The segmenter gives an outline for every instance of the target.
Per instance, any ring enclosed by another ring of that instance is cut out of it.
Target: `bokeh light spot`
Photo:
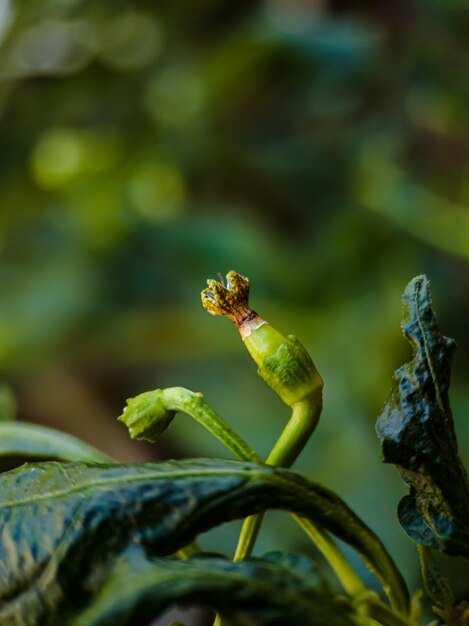
[[[60,21],[46,20],[25,30],[18,39],[12,55],[11,63],[13,71],[18,73],[59,74],[71,73],[80,70],[91,58],[94,52],[95,44],[95,39],[93,31],[89,24],[82,20]]]
[[[183,209],[185,198],[185,184],[180,172],[172,164],[162,161],[142,165],[133,174],[129,183],[129,196],[134,209],[145,218],[154,221],[166,221],[180,215]]]
[[[155,58],[162,48],[162,35],[158,23],[152,15],[141,12],[133,11],[118,14],[107,24],[102,34],[103,42],[100,57],[104,63],[116,70],[133,70],[149,63]]]
[[[180,126],[195,119],[203,108],[206,98],[205,87],[200,77],[193,71],[179,67],[177,68],[170,68],[158,73],[148,87],[145,100],[146,107],[151,117],[158,123],[171,126]]]
[[[121,154],[121,144],[118,136],[113,130],[99,131],[66,127],[52,127],[41,135],[32,152],[30,160],[31,171],[36,184],[43,189],[57,189],[66,186],[82,176],[105,171],[113,167]]]

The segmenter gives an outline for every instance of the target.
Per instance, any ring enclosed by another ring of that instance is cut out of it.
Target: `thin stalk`
[[[339,547],[325,532],[321,530],[310,521],[293,514],[293,518],[313,542],[329,563],[346,592],[352,595],[362,592],[367,588],[353,569]],[[317,422],[316,418],[313,414],[312,419],[303,419],[308,416],[309,409],[303,405],[296,407],[291,418],[273,449],[267,460],[267,464],[287,466],[291,465],[304,446],[300,444],[307,441]],[[248,557],[251,553],[265,514],[261,513],[256,515],[250,516],[245,519],[233,561],[239,561]],[[296,440],[294,447],[288,447],[293,437],[299,433],[301,441]]]
[[[384,626],[415,626],[415,623],[404,616],[393,611],[378,598],[369,598],[364,601],[363,605],[366,611],[366,615]]]
[[[295,404],[292,409],[291,417],[273,448],[266,461],[266,464],[288,468],[292,465],[303,449],[313,433],[318,423],[322,406],[307,399]]]
[[[301,451],[313,432],[318,420],[320,411],[316,403],[306,400],[293,406],[292,416],[274,447],[267,460],[266,464],[288,467],[292,464]],[[374,550],[380,554],[379,560],[382,566],[380,573],[373,566],[372,569],[379,577],[392,606],[401,612],[405,612],[408,604],[408,592],[402,576],[382,544],[375,537]],[[362,584],[360,580],[353,571],[343,555],[339,556],[338,550],[332,550],[325,536],[312,525],[308,534],[312,539],[314,534],[320,541],[319,549],[326,550],[325,556],[332,559],[334,570],[345,588],[360,589]],[[263,519],[260,515],[247,517],[242,528],[234,558],[235,561],[242,560],[251,554]]]
[[[294,461],[307,443],[317,424],[321,409],[316,405],[312,405],[308,400],[294,405],[291,417],[266,461],[267,464],[289,467]],[[364,591],[366,587],[352,568],[343,554],[335,543],[312,523],[298,516],[292,515],[329,562],[335,573],[347,592],[352,594]],[[246,518],[244,521],[233,561],[239,561],[248,557],[251,553],[261,526],[264,514],[260,513]],[[223,626],[222,618],[217,614],[213,626]]]
[[[327,533],[318,527],[311,521],[293,514],[292,517],[300,526],[329,563],[344,589],[349,595],[354,596],[366,591],[366,586],[354,570],[339,547]]]
[[[290,467],[305,446],[317,425],[321,409],[316,402],[307,399],[297,403],[293,406],[291,417],[284,429],[267,459],[266,464],[285,467]],[[235,562],[242,560],[251,555],[263,518],[262,514],[249,517],[244,521],[234,558]]]
[[[175,553],[176,557],[182,560],[186,560],[197,554],[204,552],[195,541],[187,545],[180,549]]]
[[[176,387],[163,390],[163,396],[166,408],[172,411],[187,414],[197,421],[212,434],[239,459],[254,462],[262,462],[261,458],[227,422],[209,405],[203,401],[202,394],[196,394],[188,390],[181,387]]]

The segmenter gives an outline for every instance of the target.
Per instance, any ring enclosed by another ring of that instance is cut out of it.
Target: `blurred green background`
[[[400,295],[410,277],[423,272],[431,278],[434,303],[444,331],[458,340],[451,400],[463,458],[469,464],[469,45],[469,12],[463,0],[351,0],[182,0],[169,2],[57,0],[0,1],[0,252],[0,376],[16,392],[20,419],[47,424],[78,435],[123,461],[227,453],[204,430],[181,415],[156,447],[129,441],[124,425],[114,422],[128,397],[151,388],[180,385],[205,393],[206,400],[225,416],[260,453],[266,455],[288,418],[288,409],[264,386],[230,322],[206,315],[198,296],[207,278],[235,269],[251,278],[253,307],[281,331],[297,335],[310,351],[325,381],[325,407],[319,428],[296,467],[337,490],[381,536],[405,572],[412,589],[421,586],[415,550],[398,525],[394,508],[405,490],[394,468],[381,465],[373,423],[389,392],[393,370],[410,356],[409,347],[400,334]],[[269,514],[257,548],[311,549],[285,513]],[[209,547],[232,550],[239,526],[231,524],[202,540]],[[450,562],[462,591],[468,592],[467,576],[458,576],[459,562]]]

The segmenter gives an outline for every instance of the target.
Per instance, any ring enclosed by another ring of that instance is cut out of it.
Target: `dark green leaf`
[[[455,341],[441,334],[431,304],[428,279],[424,276],[418,276],[409,283],[403,295],[403,317],[402,328],[414,351],[413,359],[398,369],[394,375],[392,392],[377,422],[377,431],[382,443],[383,461],[397,466],[405,482],[410,485],[410,494],[400,501],[398,512],[400,522],[411,538],[417,542],[450,554],[469,556],[469,487],[465,470],[459,457],[448,395],[450,380],[450,366],[455,347]]]
[[[312,562],[307,557],[298,555],[283,556],[278,553],[267,555],[262,559],[254,559],[233,563],[225,559],[196,557],[186,561],[170,561],[166,559],[148,560],[140,548],[133,548],[118,561],[96,602],[83,612],[73,626],[129,626],[147,622],[174,603],[182,605],[197,605],[216,610],[233,624],[255,624],[284,626],[287,622],[299,626],[354,626],[351,607],[343,597],[333,596],[320,579]]]
[[[134,543],[142,544],[151,555],[162,556],[170,554],[192,541],[197,534],[228,520],[245,517],[268,508],[287,509],[314,521],[354,547],[382,579],[389,575],[399,576],[380,541],[340,498],[330,491],[287,470],[243,462],[199,459],[155,464],[123,465],[98,465],[46,463],[28,465],[0,476],[0,525],[2,536],[0,548],[0,623],[4,626],[22,626],[65,623],[61,613],[65,598],[70,609],[90,600],[90,589],[99,588],[99,581],[104,580],[115,556]],[[91,575],[94,583],[88,584]]]
[[[448,580],[436,559],[436,553],[426,546],[419,544],[418,549],[423,581],[426,592],[434,605],[439,608],[445,610],[451,608],[454,603],[454,595],[451,589],[451,586]]]

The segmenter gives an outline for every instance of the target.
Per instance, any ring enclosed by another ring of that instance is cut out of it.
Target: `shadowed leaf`
[[[431,304],[428,279],[424,276],[417,276],[409,283],[403,295],[403,332],[414,349],[413,359],[398,369],[394,375],[392,392],[377,422],[377,431],[382,443],[383,461],[397,466],[404,480],[410,487],[410,494],[401,500],[398,510],[399,519],[404,529],[414,541],[453,555],[469,555],[469,487],[465,470],[459,457],[448,395],[450,380],[450,366],[455,347],[455,341],[441,334]]]
[[[187,561],[170,561],[166,559],[149,560],[139,548],[133,548],[119,560],[95,603],[81,614],[73,626],[128,626],[149,621],[174,603],[185,606],[196,605],[216,610],[224,616],[224,623],[237,624],[261,624],[265,626],[283,626],[288,623],[304,626],[351,626],[356,623],[353,619],[351,607],[344,597],[332,595],[318,575],[312,561],[304,556],[273,553],[262,558],[233,563],[222,558],[195,557]]]
[[[63,613],[64,605],[72,612],[91,600],[93,593],[105,579],[115,558],[130,545],[137,543],[145,547],[149,555],[164,556],[173,553],[193,540],[197,534],[232,519],[245,517],[270,507],[289,510],[314,521],[354,547],[381,578],[400,576],[378,538],[334,493],[287,470],[245,462],[199,459],[173,462],[130,465],[87,465],[80,463],[47,463],[31,464],[0,475],[0,623],[4,626],[62,625],[66,623]],[[406,605],[408,598],[402,597],[401,604]]]

